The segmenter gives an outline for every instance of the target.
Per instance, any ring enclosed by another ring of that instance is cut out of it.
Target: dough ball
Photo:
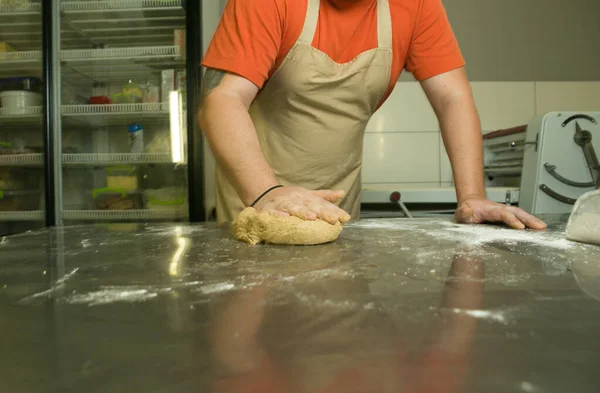
[[[234,235],[237,239],[254,245],[260,243],[287,245],[314,245],[328,243],[337,239],[342,230],[342,225],[339,223],[333,225],[321,220],[307,221],[294,216],[282,217],[278,217],[268,213],[259,213],[253,208],[246,208],[241,212],[232,225],[232,230]]]
[[[572,241],[600,245],[600,189],[586,193],[580,197],[574,206],[572,213],[568,221],[566,229],[566,238]]]

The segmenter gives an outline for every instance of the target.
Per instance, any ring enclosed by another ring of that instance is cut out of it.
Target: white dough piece
[[[232,225],[233,234],[237,239],[248,243],[254,245],[261,243],[287,245],[314,245],[332,242],[338,238],[342,230],[342,225],[338,223],[333,225],[321,220],[307,221],[294,216],[282,217],[278,217],[268,213],[259,213],[253,208],[246,208],[241,212]]]
[[[566,236],[568,240],[580,242],[600,245],[600,190],[596,190],[585,194],[580,197],[574,206],[573,211],[569,219],[566,230]]]

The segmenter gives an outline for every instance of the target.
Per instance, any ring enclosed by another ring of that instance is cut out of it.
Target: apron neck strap
[[[377,0],[377,15],[378,19],[377,23],[378,27],[378,48],[392,48],[393,41],[392,40],[392,24],[391,13],[389,4],[389,0]]]
[[[307,9],[306,16],[303,29],[298,41],[302,42],[306,44],[311,45],[315,35],[318,21],[319,17],[320,4],[320,0],[307,0]]]
[[[392,24],[389,0],[377,0],[377,15],[378,37],[378,48],[392,48]],[[299,38],[298,41],[311,45],[315,35],[319,17],[320,5],[320,0],[307,0],[307,10],[303,29]]]

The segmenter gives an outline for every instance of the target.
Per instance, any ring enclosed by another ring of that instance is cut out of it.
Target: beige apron
[[[319,17],[320,0],[307,0],[308,4],[306,18],[301,35],[288,54],[251,106],[249,112],[255,126],[264,156],[282,185],[303,187],[311,190],[322,189],[343,190],[347,193],[339,206],[357,219],[360,213],[361,175],[364,132],[367,124],[387,90],[390,82],[392,62],[392,24],[388,0],[377,0],[378,47],[362,53],[350,62],[342,64],[336,63],[324,53],[311,46]],[[217,165],[216,179],[217,221],[232,221],[245,207],[223,170]]]

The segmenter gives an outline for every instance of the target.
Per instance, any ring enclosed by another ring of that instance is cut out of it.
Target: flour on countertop
[[[206,285],[200,287],[200,291],[205,294],[215,293],[220,292],[227,291],[232,289],[236,286],[234,284],[227,282],[223,282],[225,283],[221,283]]]
[[[466,315],[474,318],[479,319],[497,322],[507,324],[506,313],[501,311],[481,310],[463,309],[457,308],[451,309],[442,309],[445,311],[451,311],[452,313]]]
[[[527,230],[517,230],[479,225],[458,225],[442,230],[435,230],[430,232],[433,236],[446,238],[449,240],[455,240],[460,241],[468,245],[477,245],[495,242],[502,242],[506,243],[517,242],[531,243],[550,248],[561,249],[567,249],[575,245],[565,238],[563,233],[557,233],[539,232]]]
[[[183,225],[185,226],[167,227],[158,226],[156,227],[152,226],[146,227],[143,233],[136,234],[136,236],[156,235],[159,236],[180,236],[193,234],[199,232],[203,232],[208,229],[198,226],[187,226]]]
[[[351,228],[363,228],[380,229],[403,230],[413,230],[422,229],[421,227],[428,224],[429,221],[416,219],[407,220],[405,219],[392,220],[378,219],[367,219],[353,222],[346,224],[346,227]],[[451,225],[451,223],[442,222],[441,225]]]
[[[74,269],[69,273],[65,274],[63,277],[56,281],[56,284],[61,284],[65,282],[69,279],[79,271],[79,267]]]
[[[83,294],[73,294],[67,298],[67,302],[71,304],[85,304],[89,306],[101,305],[119,302],[127,302],[129,303],[145,301],[158,296],[158,292],[152,292],[146,289],[130,290],[107,289]]]
[[[516,242],[531,243],[549,248],[560,249],[567,249],[573,247],[577,244],[567,240],[563,232],[550,232],[527,230],[521,230],[485,225],[473,225],[459,224],[449,221],[433,222],[439,227],[431,228],[432,221],[399,219],[400,220],[366,220],[348,224],[352,228],[406,230],[426,234],[437,239],[460,242],[466,245],[478,245],[495,242],[512,243]]]

